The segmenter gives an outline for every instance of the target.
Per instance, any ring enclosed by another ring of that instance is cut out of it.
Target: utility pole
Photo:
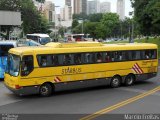
[[[134,19],[132,17],[132,30],[131,39],[131,43],[134,43]]]
[[[130,31],[131,29],[130,34],[130,38],[129,42],[132,43],[134,43],[134,20],[133,15],[134,11],[128,13],[130,14],[128,15],[132,16],[131,23],[131,28]]]

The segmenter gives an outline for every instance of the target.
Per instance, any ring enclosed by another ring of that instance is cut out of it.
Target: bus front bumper
[[[22,87],[19,89],[12,88],[5,84],[6,87],[11,91],[17,95],[22,96],[26,95],[39,94],[39,90],[40,86],[32,86]]]

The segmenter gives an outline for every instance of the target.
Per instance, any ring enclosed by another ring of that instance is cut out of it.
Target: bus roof
[[[34,36],[45,37],[49,37],[49,35],[45,34],[41,34],[35,33],[33,34],[26,34],[29,35]]]
[[[45,46],[55,47],[60,48],[64,48],[77,47],[93,47],[101,46],[105,45],[99,42],[80,42],[66,43],[61,43],[49,42],[51,43],[47,43]]]
[[[14,45],[12,46],[17,47],[17,41],[9,40],[5,41],[0,41],[0,45]]]
[[[56,53],[54,54],[63,53],[72,53],[85,52],[89,52],[108,51],[125,50],[135,50],[152,49],[157,49],[157,45],[156,44],[144,43],[129,43],[127,44],[103,44],[102,46],[82,47],[76,46],[76,48],[73,44],[73,47],[62,47],[64,48],[60,47],[46,46],[27,47],[23,47],[23,50],[21,47],[9,49],[11,50],[8,52],[19,55],[24,54],[47,54]]]

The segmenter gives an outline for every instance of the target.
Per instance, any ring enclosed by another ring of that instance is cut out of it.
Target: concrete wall
[[[21,25],[22,21],[21,20],[21,13],[19,12],[5,11],[0,11],[0,25]]]

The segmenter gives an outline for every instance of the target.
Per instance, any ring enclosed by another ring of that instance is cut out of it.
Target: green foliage
[[[96,14],[92,14],[88,15],[88,20],[91,22],[100,22],[103,17],[103,13],[94,13]]]
[[[88,16],[86,14],[82,13],[78,14],[73,14],[73,19],[78,19],[76,20],[83,19],[84,20],[88,18]]]
[[[44,0],[35,0],[40,3],[44,3],[46,1]]]
[[[21,11],[22,15],[23,25],[22,23],[24,33],[47,33],[48,29],[49,29],[49,25],[47,21],[37,10],[32,1],[33,0],[23,0],[22,4],[21,2],[22,7]]]
[[[131,0],[133,6],[135,10],[134,15],[135,15],[135,19],[139,26],[139,31],[140,29],[141,34],[147,35],[156,34],[160,34],[160,27],[158,27],[160,24],[160,1],[158,0]]]
[[[96,38],[101,38],[105,39],[106,37],[106,30],[103,24],[101,23],[97,26],[96,27]]]
[[[21,0],[0,0],[0,10],[4,10],[13,11],[20,11],[21,7]]]
[[[98,25],[99,27],[100,22],[85,22],[84,27],[85,28],[84,31],[85,34],[91,34],[89,35],[93,38],[97,38],[97,34],[98,35],[96,30],[97,28]]]
[[[117,14],[113,13],[100,13],[96,14],[91,14],[87,16],[87,22],[84,18],[83,20],[84,20],[83,26],[85,35],[86,34],[89,34],[94,38],[100,39],[98,38],[106,39],[106,37],[111,37],[126,38],[130,36],[131,34],[132,19],[128,18],[125,18],[123,21],[119,20],[119,16]],[[82,33],[82,24],[79,24],[77,23],[81,16],[79,15],[80,17],[77,15],[73,21],[72,26],[72,32],[75,33]],[[135,25],[134,25],[136,29],[136,23],[134,22]],[[137,32],[134,32],[138,34],[139,33],[135,30]],[[130,29],[130,33],[129,31]]]
[[[72,29],[74,29],[77,25],[78,27],[78,23],[79,24],[77,19],[74,19],[72,23]]]
[[[87,15],[83,13],[79,14],[73,14],[73,19],[76,20],[81,20],[81,19],[90,21],[91,22],[100,22],[103,16],[103,13],[99,13],[91,14]]]
[[[73,35],[74,34],[78,34],[82,33],[82,24],[80,24],[77,26],[73,29],[72,30]]]
[[[58,34],[62,36],[63,38],[64,36],[65,31],[66,33],[66,28],[62,27],[60,27],[58,31]]]
[[[106,36],[109,37],[111,34],[113,30],[114,32],[114,30],[119,23],[119,16],[117,14],[113,13],[105,13],[103,16],[102,20],[101,21],[103,27],[105,27]]]
[[[48,23],[50,28],[55,28],[55,22],[50,22]]]

